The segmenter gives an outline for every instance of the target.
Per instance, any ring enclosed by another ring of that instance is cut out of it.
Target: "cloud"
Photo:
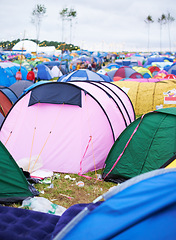
[[[62,41],[63,36],[65,41],[69,43],[71,39],[73,44],[86,46],[92,48],[94,46],[98,47],[109,46],[109,48],[120,48],[118,49],[127,48],[123,50],[132,49],[147,49],[148,33],[148,26],[144,21],[149,14],[154,19],[154,23],[150,25],[150,46],[152,50],[160,48],[160,29],[157,20],[163,13],[167,14],[169,11],[176,20],[176,9],[175,0],[154,0],[156,1],[150,0],[113,0],[109,1],[101,0],[88,0],[90,1],[70,0],[61,1],[55,0],[42,0],[38,1],[34,0],[27,1],[19,0],[14,1],[10,0],[9,1],[1,0],[0,5],[1,9],[0,16],[1,21],[0,22],[1,35],[0,40],[4,39],[9,40],[20,38],[22,39],[24,35],[29,38],[36,38],[35,26],[31,24],[31,14],[33,9],[36,4],[44,4],[47,10],[46,17],[42,19],[40,34],[40,40]],[[69,22],[65,22],[64,33],[62,30],[62,22],[59,13],[64,7],[73,8],[77,13],[77,17],[73,20],[71,29]],[[169,48],[168,29],[166,25],[162,29],[162,45],[164,49]],[[176,51],[176,34],[173,30],[176,24],[175,20],[171,26],[171,36],[172,46]]]

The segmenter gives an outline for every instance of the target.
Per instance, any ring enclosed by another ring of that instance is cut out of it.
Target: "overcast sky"
[[[170,13],[175,19],[170,26],[171,46],[171,51],[176,51],[176,8],[175,0],[91,0],[10,0],[0,0],[0,31],[0,41],[7,40],[13,40],[18,38],[23,39],[23,38],[36,39],[36,31],[35,26],[31,22],[32,11],[37,3],[46,6],[46,17],[43,18],[41,25],[39,40],[58,41],[64,40],[67,43],[72,43],[79,46],[84,49],[90,50],[113,51],[120,51],[124,50],[133,51],[143,51],[148,49],[148,26],[144,21],[148,15],[152,16],[154,23],[150,24],[150,32],[149,37],[150,41],[149,48],[152,51],[159,51],[161,46],[161,50],[169,50],[169,37],[167,25],[163,25],[161,33],[161,45],[160,44],[160,26],[157,20],[162,16],[160,15]],[[59,13],[66,7],[69,9],[74,9],[77,13],[77,17],[73,20],[71,32],[69,22],[65,22],[64,29],[64,33],[62,30],[62,21]]]

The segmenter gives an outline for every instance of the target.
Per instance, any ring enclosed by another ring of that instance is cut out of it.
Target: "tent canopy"
[[[165,108],[167,109],[162,109],[151,112],[137,119],[128,126],[122,133],[116,141],[110,151],[106,160],[105,164],[105,168],[103,172],[103,178],[108,181],[120,182],[146,172],[150,171],[166,166],[166,162],[174,156],[176,151],[175,141],[176,135],[176,108]]]
[[[176,187],[175,183],[176,179],[176,169],[168,169],[156,170],[136,177],[114,188],[97,199],[92,204],[92,206],[85,208],[70,222],[65,227],[62,231],[55,236],[54,240],[69,240],[82,238],[83,239],[92,240],[99,239],[103,240],[108,239],[115,239],[119,240],[126,239],[144,240],[167,239],[174,239],[176,232],[175,224],[176,204]],[[95,203],[102,198],[106,200],[94,209]],[[164,222],[164,230],[160,229]]]
[[[0,163],[0,170],[1,168],[0,180],[1,184],[0,185],[0,203],[11,203],[21,201],[28,197],[32,197],[34,196],[30,189],[30,187],[22,171],[18,166],[13,158],[8,151],[4,145],[0,141],[0,156],[1,154]]]
[[[30,169],[30,172],[37,168],[42,169],[46,169],[58,172],[83,173],[95,170],[95,164],[97,169],[102,168],[107,155],[115,140],[120,134],[135,118],[134,110],[130,100],[126,94],[119,88],[113,84],[105,82],[84,82],[78,81],[69,83],[55,82],[51,82],[35,85],[22,96],[13,106],[2,126],[0,137],[3,143],[7,142],[6,146],[18,163],[20,162],[22,167],[27,160],[27,165]],[[36,159],[37,164],[34,163]]]

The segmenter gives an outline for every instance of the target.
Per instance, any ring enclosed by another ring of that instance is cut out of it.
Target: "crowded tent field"
[[[21,15],[15,17],[8,34],[2,25],[2,40],[0,40],[0,204],[0,240],[75,240],[79,239],[92,240],[142,240],[174,240],[176,233],[175,223],[176,209],[176,45],[176,35],[171,29],[175,19],[169,11],[156,20],[150,15],[139,23],[144,12],[151,9],[151,0],[145,3],[135,0],[126,10],[126,4],[118,2],[113,10],[111,5],[99,0],[90,8],[88,3],[79,3],[75,0],[75,7],[64,7],[59,13],[60,23],[59,42],[55,41],[56,27],[56,9],[59,4],[51,0],[50,5],[36,4],[31,14],[31,22],[35,27],[35,36],[26,20],[27,12],[20,7]],[[153,13],[159,12],[161,3],[157,6],[153,3]],[[19,33],[24,23],[28,26],[23,33]],[[24,6],[30,8],[34,1],[32,0]],[[19,16],[22,23],[15,27]],[[152,27],[155,31],[154,35],[149,34]],[[88,22],[85,10],[90,13]],[[172,0],[167,5],[175,7]],[[93,45],[100,38],[102,43]],[[2,3],[6,14],[7,5]],[[9,15],[13,15],[9,6]],[[12,40],[12,33],[17,40]],[[160,28],[156,29],[156,21]],[[131,15],[137,10],[136,16]],[[7,33],[8,41],[4,40]],[[107,14],[105,19],[105,5]],[[148,35],[143,36],[145,30]],[[76,32],[76,23],[79,27]],[[163,2],[163,8],[167,7]],[[21,0],[16,1],[23,4]],[[166,28],[168,31],[166,39]]]

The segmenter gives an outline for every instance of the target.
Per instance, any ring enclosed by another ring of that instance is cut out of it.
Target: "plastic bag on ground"
[[[65,212],[66,208],[63,207],[58,205],[51,202],[47,199],[43,197],[36,197],[32,198],[25,198],[27,199],[23,200],[22,205],[20,208],[27,208],[31,210],[47,213],[58,215],[60,216]]]

